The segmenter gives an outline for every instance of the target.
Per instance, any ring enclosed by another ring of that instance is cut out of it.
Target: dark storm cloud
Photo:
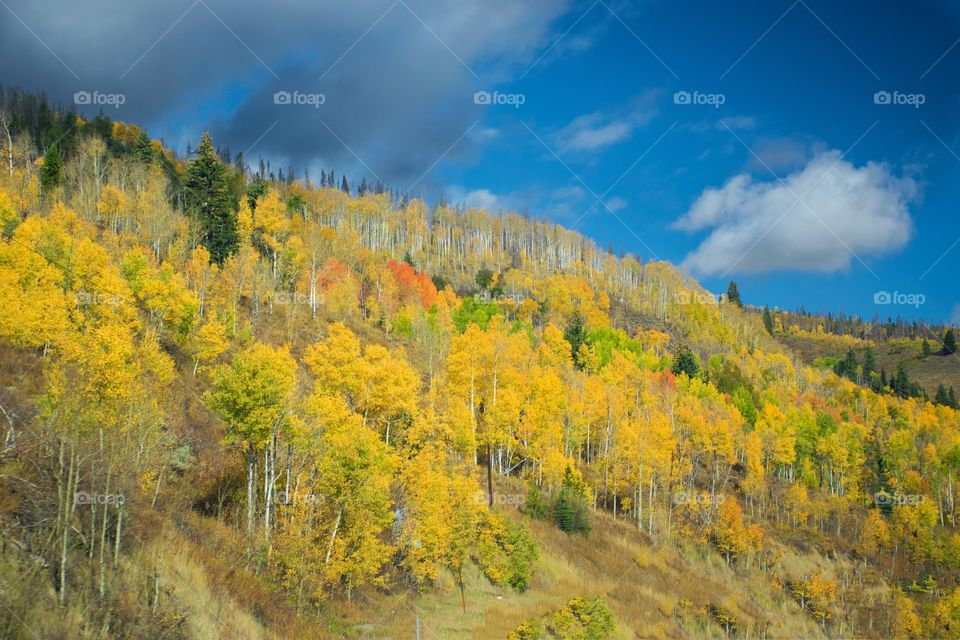
[[[4,61],[0,82],[46,92],[69,103],[77,91],[124,94],[125,102],[117,109],[106,105],[103,111],[118,119],[150,124],[154,135],[164,134],[172,145],[196,138],[202,128],[211,128],[217,142],[237,152],[253,147],[250,156],[263,155],[281,166],[324,167],[375,174],[401,188],[418,178],[482,117],[482,107],[473,104],[473,92],[490,87],[535,58],[533,54],[550,40],[552,22],[567,9],[568,2],[553,0],[427,0],[352,2],[185,0],[181,2],[138,2],[39,0],[5,0],[9,8],[0,7],[0,56]],[[275,92],[299,92],[303,104],[275,104]],[[469,151],[470,135],[448,153],[459,158]],[[325,102],[317,108],[311,104],[313,94],[323,94]],[[92,114],[98,107],[85,107],[80,110]]]

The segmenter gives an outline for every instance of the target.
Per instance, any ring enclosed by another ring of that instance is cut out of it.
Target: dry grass
[[[618,625],[618,638],[728,638],[723,628],[710,616],[709,607],[719,607],[738,618],[737,638],[757,638],[765,628],[767,638],[821,638],[829,635],[791,600],[773,575],[730,568],[719,554],[692,543],[675,546],[651,539],[630,523],[599,512],[593,519],[593,530],[589,537],[568,536],[547,522],[526,520],[539,544],[541,557],[531,588],[523,595],[491,585],[474,566],[466,574],[466,613],[461,609],[459,592],[452,578],[447,575],[435,589],[425,593],[364,594],[348,606],[345,602],[332,608],[329,614],[347,620],[340,637],[377,638],[413,637],[417,615],[421,621],[421,637],[427,640],[503,638],[521,623],[565,604],[574,595],[603,595],[614,612]],[[774,573],[778,576],[802,576],[820,567],[830,577],[847,568],[847,562],[831,560],[814,550],[802,551],[771,538],[783,556]]]
[[[899,363],[903,363],[910,379],[916,381],[922,385],[931,399],[935,396],[938,385],[942,383],[947,387],[953,386],[960,393],[960,355],[946,355],[935,353],[923,358],[919,342],[894,340],[873,345],[878,368],[884,368],[889,378],[895,374]],[[818,358],[831,356],[843,359],[849,347],[840,339],[835,336],[823,338],[809,338],[802,336],[781,336],[777,339],[797,353],[803,361],[809,364]],[[864,348],[856,348],[853,350],[862,364],[864,357]],[[936,341],[931,340],[931,346],[935,351],[940,347]]]

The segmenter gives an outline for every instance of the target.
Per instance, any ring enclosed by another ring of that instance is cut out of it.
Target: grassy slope
[[[936,353],[923,358],[919,344],[899,342],[875,343],[874,350],[878,366],[886,369],[888,376],[894,375],[899,363],[903,361],[910,380],[915,380],[924,386],[930,398],[935,396],[938,385],[942,383],[949,388],[951,384],[960,394],[960,354],[946,355]],[[795,352],[807,363],[811,363],[817,358],[832,356],[842,358],[846,355],[847,347],[842,341],[828,337],[813,338],[802,336],[792,336],[778,335],[776,339]],[[859,361],[863,361],[865,347],[853,348]]]
[[[504,637],[522,622],[559,607],[577,595],[602,595],[614,611],[618,625],[617,638],[727,638],[725,631],[706,614],[708,605],[719,605],[739,618],[747,637],[756,637],[764,627],[769,638],[825,638],[824,631],[792,600],[774,578],[803,576],[820,567],[828,577],[852,570],[850,563],[841,555],[830,560],[815,547],[779,539],[777,533],[768,529],[769,543],[780,557],[772,576],[757,570],[734,570],[715,552],[689,542],[678,547],[654,540],[637,530],[634,523],[602,513],[593,513],[593,530],[588,537],[568,536],[547,522],[525,519],[537,541],[541,556],[530,590],[522,594],[492,586],[472,564],[466,579],[466,613],[461,609],[460,594],[452,575],[445,575],[433,590],[425,593],[365,594],[352,603],[335,605],[329,613],[347,622],[337,630],[337,637],[368,638],[414,638],[415,620],[419,615],[423,640],[471,638],[482,640]]]

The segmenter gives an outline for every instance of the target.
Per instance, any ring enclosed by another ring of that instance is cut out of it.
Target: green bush
[[[509,586],[520,592],[525,591],[528,587],[538,555],[537,547],[527,527],[519,522],[515,522],[507,516],[490,511],[481,518],[477,551],[477,561],[485,576],[495,584],[502,586]]]
[[[587,535],[591,528],[589,518],[589,505],[582,480],[573,472],[571,468],[567,467],[564,480],[556,499],[553,503],[552,508],[553,519],[556,526],[566,533]]]
[[[523,508],[523,512],[530,517],[540,520],[545,520],[551,512],[551,506],[545,498],[541,490],[535,483],[531,482],[528,491]]]

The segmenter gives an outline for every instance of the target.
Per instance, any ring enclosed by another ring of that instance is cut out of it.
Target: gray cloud
[[[509,77],[514,64],[534,61],[536,51],[549,40],[554,20],[568,10],[569,1],[543,0],[419,0],[346,3],[333,0],[278,0],[268,3],[240,0],[119,3],[95,0],[79,3],[62,0],[7,0],[12,13],[0,7],[0,55],[5,60],[2,82],[48,93],[67,102],[78,90],[124,93],[126,101],[119,110],[104,109],[113,118],[149,124],[153,134],[167,133],[167,143],[180,145],[198,136],[202,126],[211,128],[217,142],[237,152],[250,147],[267,131],[252,150],[282,165],[333,167],[367,174],[364,165],[399,188],[416,179],[484,114],[473,102],[473,91]],[[321,106],[274,104],[274,92],[322,93],[327,101]],[[481,138],[468,136],[449,155],[462,157]]]

